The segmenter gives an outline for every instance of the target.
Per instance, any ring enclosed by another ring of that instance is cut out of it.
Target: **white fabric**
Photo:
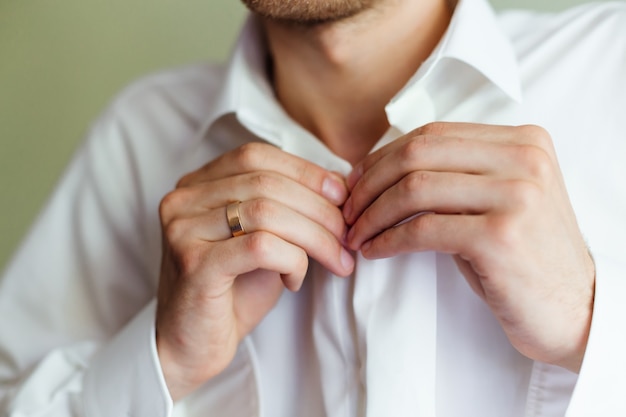
[[[257,329],[242,343],[230,367],[186,399],[173,405],[164,383],[154,343],[154,296],[158,280],[161,242],[157,206],[182,175],[246,141],[264,140],[333,170],[348,173],[351,167],[287,117],[276,102],[263,71],[264,57],[254,20],[249,21],[227,66],[195,66],[148,77],[125,90],[96,124],[0,282],[0,416],[185,416],[312,416],[526,417],[626,415],[626,339],[623,320],[626,315],[626,185],[626,7],[624,2],[585,6],[552,16],[517,11],[494,15],[485,0],[461,0],[445,38],[404,89],[386,106],[391,127],[377,147],[431,120],[465,121],[503,124],[539,124],[551,131],[574,208],[597,263],[597,287],[591,335],[580,375],[524,358],[512,347],[486,306],[473,294],[448,255],[425,253],[372,261],[359,257],[353,277],[340,279],[314,263],[300,293],[286,293]]]

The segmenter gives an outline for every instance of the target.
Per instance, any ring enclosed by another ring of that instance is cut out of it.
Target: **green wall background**
[[[245,14],[245,8],[236,0],[118,0],[96,1],[74,0],[0,0],[0,272],[43,204],[90,123],[95,118],[115,92],[132,80],[145,73],[164,67],[204,60],[223,60],[227,55]],[[584,1],[569,0],[535,1],[501,0],[492,2],[498,7],[529,7],[546,10],[558,10]]]

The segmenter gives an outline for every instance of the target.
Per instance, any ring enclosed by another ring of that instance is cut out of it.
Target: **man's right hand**
[[[307,270],[309,255],[335,274],[346,277],[354,269],[354,260],[342,245],[346,228],[340,207],[346,199],[348,191],[342,178],[316,165],[266,144],[251,143],[224,155],[182,178],[175,189],[163,198],[160,208],[163,242],[163,254],[158,295],[156,330],[157,349],[168,388],[174,400],[180,399],[223,370],[232,361],[238,344],[261,320],[277,302],[284,287],[295,292],[300,288]],[[226,215],[226,205],[238,201],[243,202],[239,205],[240,217],[246,234],[232,238]]]

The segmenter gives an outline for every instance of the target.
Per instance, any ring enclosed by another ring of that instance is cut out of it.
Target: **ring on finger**
[[[232,203],[231,203],[226,206],[226,214],[228,225],[231,231],[232,236],[235,237],[247,234],[242,223],[239,208],[241,201],[237,201]]]

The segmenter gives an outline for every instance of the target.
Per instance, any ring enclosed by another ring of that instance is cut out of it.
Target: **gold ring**
[[[239,201],[228,204],[226,207],[226,215],[229,227],[231,231],[232,236],[235,237],[247,234],[241,222],[239,207],[242,201]]]

